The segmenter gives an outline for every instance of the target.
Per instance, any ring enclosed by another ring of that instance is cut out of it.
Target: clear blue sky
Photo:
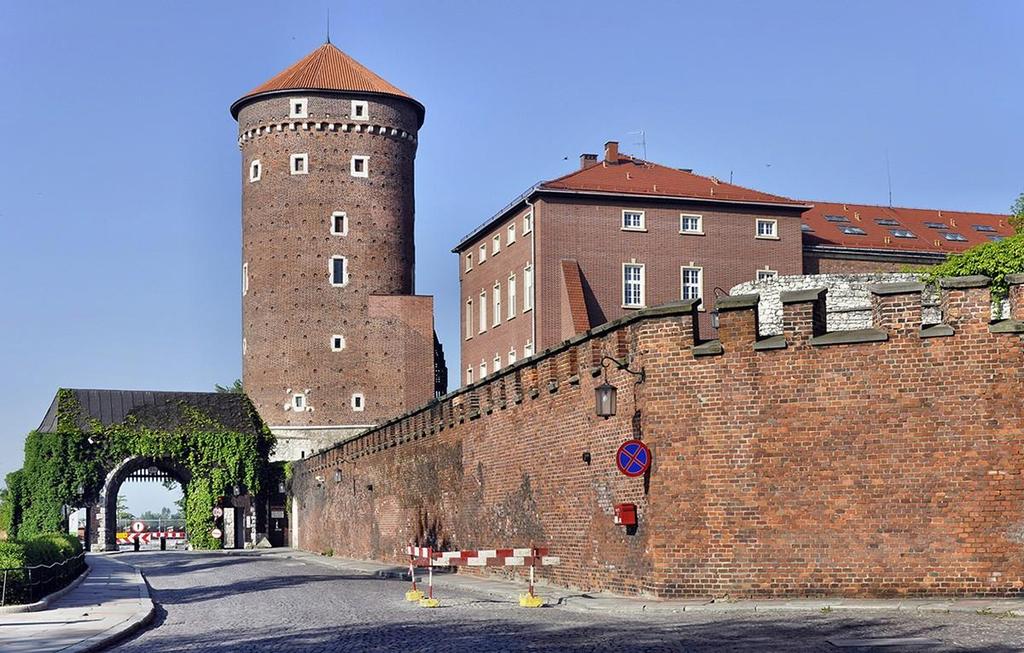
[[[885,203],[887,149],[897,205],[1003,212],[1024,188],[1024,56],[1020,44],[1024,2],[1000,2],[513,2],[75,2],[10,0],[0,4],[0,122],[4,133],[0,170],[0,475],[21,465],[23,435],[38,423],[58,387],[206,390],[240,376],[239,207],[240,159],[229,104],[323,42],[325,8],[332,7],[334,43],[424,103],[427,110],[417,161],[418,292],[435,295],[437,325],[452,370],[458,370],[457,262],[449,250],[455,242],[530,184],[571,170],[581,152],[598,152],[605,140],[618,139],[626,152],[640,153],[629,131],[646,129],[649,158],[755,187],[795,198]]]

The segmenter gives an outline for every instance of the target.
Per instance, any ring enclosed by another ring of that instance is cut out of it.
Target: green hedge
[[[84,561],[60,567],[33,570],[31,575],[32,583],[29,585],[29,574],[21,570],[25,567],[40,565],[49,565],[73,558],[82,552],[82,547],[76,536],[60,533],[49,533],[22,540],[0,541],[0,570],[13,570],[6,573],[6,586],[4,590],[4,604],[32,602],[51,592],[55,591],[71,582],[84,568]]]

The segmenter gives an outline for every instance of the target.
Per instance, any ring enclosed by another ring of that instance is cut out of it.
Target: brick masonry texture
[[[401,548],[411,542],[443,548],[546,545],[562,560],[561,566],[540,571],[554,582],[575,588],[680,597],[892,596],[1017,595],[1024,593],[1024,352],[1019,322],[991,323],[988,287],[948,287],[940,295],[942,318],[954,334],[936,338],[921,330],[919,292],[872,293],[873,330],[822,334],[827,293],[805,293],[804,300],[786,304],[785,348],[764,350],[757,336],[754,307],[721,312],[720,355],[697,355],[694,338],[695,310],[682,302],[632,314],[506,369],[493,378],[458,391],[296,465],[293,486],[302,549],[401,562]],[[591,372],[606,353],[647,372],[643,384],[613,366],[607,376],[618,389],[618,414],[607,421],[594,416],[593,390],[603,379]],[[630,479],[615,472],[613,455],[620,442],[640,436],[653,451],[653,466],[646,478]],[[638,505],[639,524],[634,533],[612,524],[613,506],[624,501]],[[1023,293],[1015,287],[1013,315],[1020,315]]]
[[[272,427],[370,425],[429,400],[433,396],[432,299],[414,296],[414,164],[418,118],[415,105],[399,98],[343,93],[298,92],[255,99],[242,107],[238,116],[242,159],[242,209],[243,259],[248,271],[248,290],[243,298],[243,384],[264,420]],[[330,257],[347,257],[348,283],[342,288],[330,284]],[[294,96],[308,99],[308,118],[289,119],[289,103]],[[345,211],[348,222],[347,235],[332,235],[332,212]],[[290,155],[308,154],[308,174],[290,174]],[[308,411],[284,410],[292,393],[307,392]],[[351,175],[351,157],[368,156],[368,177]],[[352,99],[368,102],[368,120],[357,120],[350,116]],[[249,181],[250,163],[257,158],[263,166],[259,181]],[[365,396],[365,411],[354,410],[351,397],[358,392]],[[345,337],[342,351],[331,351],[333,335]]]

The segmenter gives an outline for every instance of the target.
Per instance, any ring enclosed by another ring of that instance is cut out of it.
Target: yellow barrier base
[[[421,598],[419,601],[419,606],[427,608],[434,608],[439,607],[439,600],[431,598]]]
[[[405,598],[407,601],[414,602],[421,600],[424,596],[423,592],[417,589],[418,590],[410,590],[405,593]]]
[[[535,595],[531,596],[530,594],[522,594],[519,598],[519,603],[520,607],[533,608],[537,608],[542,607],[545,603],[544,599]]]

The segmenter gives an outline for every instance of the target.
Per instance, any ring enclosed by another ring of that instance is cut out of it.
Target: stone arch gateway
[[[191,474],[185,465],[169,457],[130,456],[124,459],[106,475],[96,505],[96,536],[92,548],[108,551],[117,550],[116,534],[117,530],[117,499],[121,486],[136,472],[154,468],[172,478],[181,485],[183,493],[187,496]]]

